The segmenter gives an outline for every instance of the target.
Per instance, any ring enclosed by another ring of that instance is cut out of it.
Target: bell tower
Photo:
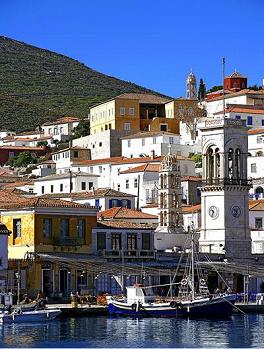
[[[248,143],[247,129],[243,120],[223,119],[206,120],[199,125],[202,137],[203,165],[203,182],[201,190],[202,220],[199,243],[200,251],[211,253],[225,253],[226,257],[237,258],[250,258],[251,254],[251,242],[249,226],[248,209],[248,192],[250,187],[250,183],[247,178],[247,165]]]
[[[186,83],[186,98],[189,99],[197,99],[197,91],[196,78],[193,72],[191,71],[187,78]]]
[[[186,244],[186,233],[183,232],[183,224],[181,208],[181,201],[182,197],[181,190],[180,164],[177,158],[177,155],[171,155],[169,149],[169,154],[164,157],[160,165],[159,176],[158,213],[159,211],[158,220],[158,226],[156,229],[154,236],[154,245],[157,250],[161,250],[178,247],[180,248]]]

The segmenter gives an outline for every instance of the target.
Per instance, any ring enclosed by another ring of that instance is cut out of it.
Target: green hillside
[[[46,121],[53,120],[66,115],[81,117],[86,117],[90,106],[125,92],[154,92],[138,85],[108,76],[91,69],[83,64],[66,56],[42,49],[14,40],[1,36],[0,38],[0,129],[7,128],[18,132],[32,129]]]

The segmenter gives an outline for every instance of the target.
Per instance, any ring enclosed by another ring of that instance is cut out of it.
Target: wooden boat
[[[22,312],[22,311],[18,309],[10,313],[6,313],[0,314],[0,323],[4,324],[19,323],[44,322],[53,320],[61,314],[61,310],[57,309],[49,309],[37,310]]]

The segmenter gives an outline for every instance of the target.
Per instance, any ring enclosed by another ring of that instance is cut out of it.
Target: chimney
[[[155,157],[155,151],[153,150],[151,150],[151,159],[154,159]]]

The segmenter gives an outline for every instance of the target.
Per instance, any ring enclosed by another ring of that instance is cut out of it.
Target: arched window
[[[219,179],[220,175],[220,157],[219,148],[216,148],[215,151],[215,170],[214,177],[217,179]]]
[[[168,175],[164,174],[163,183],[163,188],[167,188],[167,176]]]
[[[163,219],[164,217],[164,226],[167,226],[167,213],[165,210],[164,215]]]
[[[206,156],[207,163],[206,166],[206,176],[209,181],[210,182],[211,182],[213,177],[214,171],[214,161],[213,150],[211,146],[207,151]]]
[[[164,202],[163,197],[163,193],[160,193],[160,207],[163,208]]]
[[[164,223],[163,212],[160,212],[160,224],[162,227]]]
[[[240,179],[241,175],[241,152],[239,148],[237,148],[235,152],[235,175],[237,179]]]
[[[233,172],[234,158],[233,160],[234,154],[233,150],[231,147],[228,151],[228,177],[229,179],[233,179],[234,174]]]
[[[161,173],[160,178],[160,188],[163,189],[163,176]]]
[[[164,193],[163,200],[163,207],[166,208],[167,208],[167,193]]]

